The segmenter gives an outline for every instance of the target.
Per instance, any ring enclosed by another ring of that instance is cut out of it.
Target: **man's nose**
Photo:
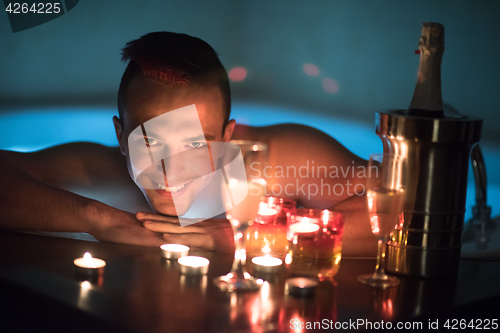
[[[183,174],[186,168],[186,163],[185,159],[184,154],[181,153],[162,159],[158,166],[159,172],[162,172],[166,176],[171,179],[175,179],[179,176]]]

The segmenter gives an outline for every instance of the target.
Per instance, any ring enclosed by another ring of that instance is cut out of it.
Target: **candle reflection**
[[[230,300],[231,309],[230,314],[230,319],[231,323],[237,322],[238,314],[238,294],[234,293],[231,293]]]
[[[261,309],[260,322],[264,321],[266,322],[270,321],[273,315],[275,307],[274,308],[273,302],[270,296],[271,294],[271,287],[269,283],[270,282],[264,282],[262,286],[260,291]]]
[[[208,280],[206,275],[192,275],[180,274],[179,277],[179,284],[181,288],[183,291],[187,288],[199,288],[201,294],[204,296],[206,295],[207,283]]]
[[[276,298],[273,298],[273,290],[274,286],[267,282],[263,282],[262,286],[258,293],[231,293],[230,296],[230,327],[229,331],[261,332],[274,331],[276,328],[276,323],[279,322],[279,313],[280,306],[276,302]]]
[[[83,310],[89,310],[89,292],[91,288],[91,283],[88,281],[82,281],[80,285],[81,287],[77,303],[78,308],[82,309]]]
[[[317,330],[309,330],[304,327],[299,327],[298,323],[313,322],[326,322],[330,325],[334,324],[337,320],[337,283],[332,279],[325,281],[319,281],[315,298],[296,298],[291,295],[285,295],[284,301],[288,303],[293,302],[294,306],[290,307],[281,306],[278,324],[276,331],[281,332],[308,332]],[[326,328],[324,331],[333,331]]]
[[[393,305],[395,300],[396,300],[398,288],[389,288],[385,289],[373,289],[372,301],[373,311],[375,313],[385,320],[392,320],[394,316],[394,307]]]

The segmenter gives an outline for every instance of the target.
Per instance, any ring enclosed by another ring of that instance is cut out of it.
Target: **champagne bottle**
[[[409,109],[408,115],[413,116],[440,118],[444,117],[441,89],[441,63],[444,50],[444,25],[432,22],[423,23],[421,37],[419,42],[420,58],[417,82],[411,103]]]

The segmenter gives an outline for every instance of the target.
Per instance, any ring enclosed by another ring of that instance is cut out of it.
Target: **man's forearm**
[[[358,257],[363,256],[375,256],[376,254],[377,243],[375,238],[371,231],[366,202],[366,195],[353,195],[347,199],[331,207],[331,210],[340,212],[344,218],[343,248],[342,252],[344,256],[354,256]]]
[[[1,211],[0,218],[0,227],[5,229],[20,230],[87,232],[91,231],[91,224],[96,215],[98,203],[93,200],[59,189],[49,186],[37,180],[19,167],[2,154],[0,154],[0,207]]]
[[[101,241],[105,241],[146,246],[158,246],[164,242],[160,235],[146,229],[142,225],[132,214],[109,206],[97,201],[60,189],[44,184],[19,167],[0,152],[0,228],[15,230],[71,232],[88,232]]]

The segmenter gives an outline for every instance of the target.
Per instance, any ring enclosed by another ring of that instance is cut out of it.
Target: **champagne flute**
[[[268,153],[266,144],[258,142],[239,140],[234,140],[230,142],[238,145],[241,151],[246,176],[242,179],[228,178],[229,191],[233,197],[237,197],[237,193],[247,193],[239,203],[235,202],[227,212],[227,216],[231,223],[233,231],[235,246],[235,250],[234,259],[231,271],[226,275],[221,276],[214,279],[214,283],[222,290],[232,291],[235,290],[255,290],[259,289],[263,281],[253,277],[246,271],[246,232],[249,226],[253,224],[258,212],[260,202],[265,196],[266,182],[264,178],[264,169],[268,163]]]
[[[372,233],[376,236],[378,241],[377,262],[374,274],[359,275],[358,280],[362,283],[375,287],[379,287],[383,288],[397,286],[400,282],[398,278],[389,276],[385,273],[384,267],[385,251],[390,232],[395,228],[399,221],[399,217],[403,209],[403,203],[404,191],[402,185],[402,169],[403,157],[398,155],[388,154],[372,154],[369,160],[367,174],[367,181],[366,185],[368,209]]]

